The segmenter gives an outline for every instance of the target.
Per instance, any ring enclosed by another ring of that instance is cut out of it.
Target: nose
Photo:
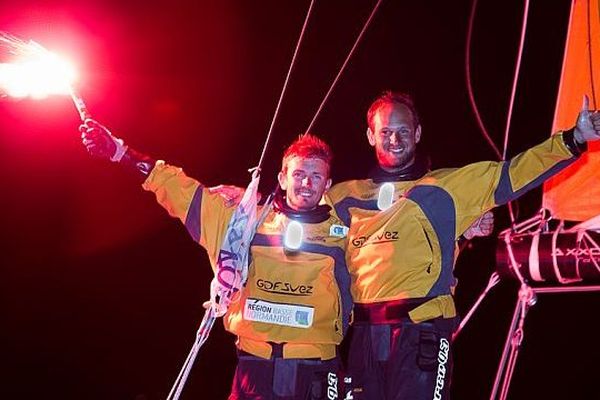
[[[394,144],[398,144],[399,142],[399,133],[395,131],[390,135],[390,143]]]
[[[303,187],[311,187],[312,185],[312,180],[311,178],[307,176],[302,179],[301,183]]]

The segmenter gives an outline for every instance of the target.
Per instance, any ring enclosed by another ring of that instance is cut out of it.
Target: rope
[[[517,58],[515,66],[515,70],[511,92],[505,130],[502,160],[506,160],[506,156],[511,123],[518,80],[521,63],[527,25],[527,19],[529,7],[529,0],[525,0],[525,3],[523,15],[523,20]],[[513,213],[512,203],[509,201],[508,206],[509,214],[511,222],[514,226],[516,219],[514,211]]]
[[[180,371],[170,392],[167,397],[167,400],[177,400],[180,396],[198,353],[201,347],[207,339],[216,319],[215,315],[211,307],[206,311],[199,329],[197,332],[195,341]]]
[[[498,148],[490,136],[485,126],[476,103],[472,86],[470,62],[471,43],[474,20],[478,0],[473,0],[469,18],[466,43],[465,64],[466,82],[469,101],[480,129],[484,137],[496,155],[499,160],[503,158]]]
[[[477,5],[477,0],[473,0],[469,18],[466,43],[465,69],[467,89],[470,103],[480,129],[486,140],[501,161],[506,159],[507,148],[513,109],[521,62],[527,24],[527,19],[529,7],[529,0],[525,0],[522,28],[511,93],[505,131],[503,151],[501,155],[499,150],[491,138],[483,122],[478,108],[476,104],[471,81],[470,56],[471,43],[474,19]],[[499,282],[499,276],[495,273],[493,273],[486,287],[459,326],[453,337],[455,339],[465,326],[490,290]],[[525,285],[524,279],[520,273],[510,245],[510,229],[505,232],[504,236],[506,243],[510,260],[514,271],[522,284]],[[515,218],[511,202],[508,202],[508,208],[513,231],[516,229]],[[537,217],[535,222],[541,218]]]
[[[383,0],[378,0],[362,28],[359,34],[349,52],[342,65],[315,113],[308,127],[304,132],[310,132],[319,115],[345,69],[354,53]],[[312,0],[303,25],[302,30],[295,49],[291,64],[286,77],[284,84],[268,133],[257,168],[260,170],[267,150],[275,123],[289,80],[292,70],[294,66],[298,51],[303,38],[310,15],[314,4],[314,0]]]
[[[457,337],[466,325],[474,313],[490,290],[497,284],[500,282],[500,278],[497,272],[493,272],[489,279],[488,284],[464,318],[462,319],[460,324],[456,331],[454,332],[453,336],[453,340],[456,340]]]
[[[285,92],[286,92],[290,76],[296,61],[297,54],[304,36],[306,29],[313,7],[315,0],[311,0],[302,28],[301,32],[296,45],[290,66],[287,73],[285,81],[271,122],[265,143],[263,147],[258,166],[259,172],[262,165],[266,152],[279,111]]]
[[[527,23],[527,19],[529,7],[529,0],[525,0],[525,5],[523,15],[523,21],[518,52],[515,68],[515,72],[512,86],[505,131],[502,158],[502,160],[506,160],[506,156],[508,144],[509,135],[514,104],[522,56],[524,45]]]
[[[501,154],[486,129],[475,101],[471,80],[470,57],[471,42],[474,19],[477,5],[477,0],[473,0],[468,25],[466,45],[465,67],[467,90],[470,103],[483,136],[501,161],[506,160],[506,155],[508,146],[508,142],[518,80],[524,46],[525,36],[527,25],[527,19],[529,8],[529,0],[525,0],[525,4],[523,18],[520,40],[510,98],[504,135],[503,150]],[[512,202],[508,202],[508,207],[511,224],[514,225],[516,220],[512,205]]]
[[[336,76],[318,108],[308,127],[305,132],[310,132],[324,105],[332,92],[344,70],[367,29],[370,24],[382,1],[383,0],[378,0],[359,34]]]

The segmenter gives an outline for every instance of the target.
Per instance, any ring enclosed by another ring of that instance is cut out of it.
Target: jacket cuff
[[[575,128],[571,128],[571,129],[564,131],[562,135],[563,141],[565,145],[574,156],[578,157],[589,148],[587,142],[579,143],[575,140],[574,131]]]
[[[150,157],[144,154],[138,152],[131,148],[128,148],[121,159],[120,163],[134,170],[139,176],[145,180],[154,167],[156,163],[156,161]]]

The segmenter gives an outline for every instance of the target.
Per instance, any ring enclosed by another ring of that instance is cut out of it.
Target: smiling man
[[[456,284],[453,271],[457,250],[456,243],[474,221],[491,208],[511,201],[573,163],[586,148],[587,141],[600,139],[600,113],[588,111],[586,101],[573,129],[562,132],[506,162],[480,162],[459,168],[428,171],[427,165],[416,150],[422,131],[418,114],[411,98],[405,94],[386,92],[372,103],[367,114],[369,144],[374,147],[378,162],[369,179],[344,182],[333,186],[327,196],[341,220],[351,228],[348,235],[347,262],[352,278],[352,295],[355,302],[353,324],[350,338],[348,371],[354,383],[354,399],[385,400],[434,400],[448,399],[452,360],[450,342],[457,320],[453,294]]]
[[[411,111],[412,106],[410,102],[388,102],[384,96],[380,101],[373,104],[368,113],[369,126],[367,133],[369,144],[374,147],[380,168],[389,173],[395,173],[412,167],[416,159],[416,146],[421,136],[421,126],[415,112]]]
[[[337,350],[348,324],[352,303],[349,290],[350,280],[344,257],[346,229],[338,219],[330,214],[331,207],[319,203],[332,182],[329,178],[331,153],[326,143],[307,133],[299,137],[285,152],[278,177],[281,189],[257,231],[251,246],[248,277],[237,302],[232,303],[224,318],[225,329],[237,336],[238,362],[229,400],[293,400],[337,398],[339,361]],[[83,142],[91,154],[131,167],[145,179],[143,188],[156,194],[157,200],[170,214],[183,222],[194,240],[205,248],[214,270],[227,226],[236,207],[227,204],[221,195],[213,193],[199,182],[185,175],[181,169],[154,160],[127,147],[96,121],[88,120],[81,127]],[[286,246],[290,226],[297,226],[294,246]]]
[[[286,202],[289,207],[297,211],[310,211],[316,208],[321,200],[323,195],[331,186],[330,171],[330,164],[331,154],[324,151],[321,158],[314,157],[310,157],[310,152],[307,152],[309,157],[304,157],[300,155],[296,154],[295,146],[299,146],[303,143],[320,143],[320,140],[313,136],[309,135],[304,135],[301,141],[293,145],[285,152],[282,163],[282,169],[278,176],[278,180],[281,188],[286,194]]]

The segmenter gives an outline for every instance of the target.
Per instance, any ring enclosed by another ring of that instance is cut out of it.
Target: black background
[[[89,157],[79,142],[78,117],[68,97],[55,97],[42,100],[0,99],[0,228],[0,398],[47,399],[165,399],[193,340],[212,275],[204,251],[189,239],[184,228],[156,205],[153,196],[141,190],[135,178],[114,165]],[[227,183],[245,186],[250,178],[246,170],[257,163],[309,2],[303,1],[56,1],[6,0],[0,3],[0,28],[67,55],[79,66],[81,91],[95,117],[133,147],[179,166],[208,185]],[[415,1],[385,0],[312,131],[330,143],[335,151],[334,181],[360,176],[375,160],[365,138],[365,113],[370,101],[386,88],[402,90],[413,94],[424,126],[422,146],[431,156],[434,167],[455,166],[495,157],[477,128],[466,92],[464,60],[470,1]],[[545,295],[528,315],[525,338],[512,385],[510,399],[592,398],[598,369],[595,323],[597,295]],[[336,1],[318,0],[272,136],[261,186],[264,192],[274,186],[282,150],[307,126],[375,2],[371,0]],[[508,153],[512,156],[550,135],[570,5],[568,0],[532,1]],[[495,142],[501,148],[522,20],[523,2],[481,0],[475,17],[471,54],[474,92],[484,120]],[[455,345],[454,399],[488,399],[516,295],[516,284],[504,281],[491,293]],[[235,362],[233,339],[218,323],[197,361],[183,398],[223,399],[227,396]],[[485,286],[494,266],[495,237],[478,239],[461,256],[456,272],[459,282],[457,305],[463,315]],[[539,191],[520,200],[520,219],[530,216],[540,207]],[[496,233],[509,225],[505,208],[496,211]]]

